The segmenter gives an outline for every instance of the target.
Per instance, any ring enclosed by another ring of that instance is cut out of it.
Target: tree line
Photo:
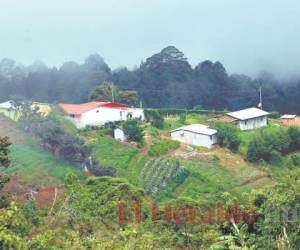
[[[23,66],[10,59],[3,59],[0,63],[0,101],[5,101],[14,96],[20,96],[38,101],[54,103],[61,102],[79,103],[90,99],[111,100],[113,90],[115,95],[114,100],[136,105],[141,101],[144,107],[157,108],[166,107],[190,109],[200,105],[203,109],[228,110],[234,110],[252,106],[257,106],[259,101],[259,85],[262,84],[263,94],[263,104],[265,109],[285,113],[299,113],[298,101],[300,94],[300,77],[280,81],[267,72],[260,73],[256,79],[240,74],[228,74],[224,66],[219,62],[214,62],[206,60],[193,67],[189,63],[182,52],[173,46],[169,46],[148,58],[133,70],[123,67],[113,70],[109,66],[100,55],[96,54],[91,55],[81,64],[74,62],[66,62],[60,67],[48,67],[45,63],[38,61],[29,66]],[[100,85],[104,82],[115,83],[113,84]]]

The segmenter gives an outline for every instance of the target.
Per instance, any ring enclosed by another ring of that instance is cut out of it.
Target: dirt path
[[[143,156],[147,155],[151,145],[152,145],[153,139],[151,135],[147,133],[146,133],[144,137],[144,146],[140,153],[141,156]]]

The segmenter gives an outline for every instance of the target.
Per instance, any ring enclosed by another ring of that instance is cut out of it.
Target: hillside
[[[287,136],[288,129],[274,119],[269,119],[268,127],[246,131],[234,130],[241,143],[236,151],[229,150],[226,146],[215,145],[212,149],[193,146],[171,140],[168,131],[188,124],[199,123],[213,126],[212,119],[216,115],[208,112],[185,112],[185,116],[174,114],[164,116],[163,128],[154,127],[152,121],[139,123],[144,132],[143,141],[138,143],[132,141],[120,142],[113,138],[112,123],[102,127],[88,127],[84,129],[77,129],[54,109],[53,113],[44,120],[34,118],[32,126],[39,129],[52,139],[51,131],[56,131],[61,141],[78,149],[86,149],[90,156],[90,164],[94,164],[100,177],[92,176],[94,172],[82,173],[83,168],[71,163],[73,159],[66,161],[61,159],[64,157],[55,150],[42,144],[43,137],[33,137],[34,132],[24,133],[20,125],[4,117],[0,117],[0,136],[10,135],[13,144],[10,148],[11,167],[0,170],[10,176],[10,181],[4,188],[18,204],[28,220],[34,215],[41,220],[41,224],[28,226],[33,237],[30,244],[34,244],[40,235],[35,230],[52,233],[48,240],[59,246],[66,244],[65,249],[68,249],[70,238],[77,237],[77,244],[86,245],[85,236],[65,235],[66,230],[73,233],[79,231],[92,237],[91,249],[121,249],[125,246],[130,250],[145,244],[145,233],[152,247],[166,245],[170,238],[174,249],[196,246],[196,249],[232,249],[230,248],[218,248],[220,244],[226,246],[230,243],[219,241],[221,235],[227,232],[237,235],[234,223],[223,220],[222,224],[188,223],[178,224],[173,220],[171,224],[157,223],[153,223],[150,213],[154,208],[153,203],[162,208],[169,204],[173,208],[188,208],[199,209],[196,215],[196,220],[203,220],[203,209],[214,209],[220,201],[223,207],[232,210],[233,202],[237,202],[241,207],[257,206],[258,212],[265,208],[259,207],[261,202],[273,202],[273,196],[282,199],[280,195],[284,195],[286,190],[269,196],[269,192],[288,186],[287,190],[296,187],[300,171],[298,167],[300,156],[298,151],[282,154],[280,164],[275,164],[265,161],[250,162],[246,160],[248,150],[253,138],[264,138],[264,135],[275,135]],[[252,229],[252,225],[239,222],[237,227],[248,226],[247,236],[256,235]],[[125,216],[130,222],[121,222],[120,205],[126,205]],[[141,202],[141,219],[143,223],[133,223],[137,216],[138,202]],[[37,124],[46,124],[45,129]],[[250,239],[244,244],[251,245]],[[27,199],[33,194],[34,199]],[[190,241],[186,242],[187,233]],[[108,168],[113,171],[105,172]],[[280,141],[273,139],[280,145]],[[67,238],[68,242],[61,241]]]
[[[165,202],[178,197],[188,197],[197,201],[203,204],[210,204],[221,198],[223,192],[231,192],[236,196],[242,198],[243,193],[248,193],[253,189],[258,189],[267,185],[271,185],[275,182],[271,177],[271,172],[265,168],[245,162],[243,154],[235,154],[226,149],[218,147],[211,150],[189,146],[182,144],[174,149],[169,145],[166,151],[162,148],[158,148],[158,145],[169,139],[166,131],[182,125],[179,117],[174,117],[167,120],[166,121],[164,130],[158,130],[148,125],[145,127],[146,133],[143,148],[138,148],[129,144],[116,141],[110,136],[106,134],[106,130],[83,131],[79,134],[92,146],[92,154],[102,163],[116,168],[118,176],[126,178],[129,182],[142,188],[145,188],[145,183],[141,175],[144,166],[152,159],[156,159],[161,158],[178,160],[180,164],[190,173],[180,184],[170,184],[155,196],[161,202]],[[197,122],[204,122],[208,117],[204,115],[191,115],[186,118],[185,124]],[[149,154],[153,147],[157,147],[156,156]],[[259,133],[259,129],[252,133]],[[149,180],[153,176],[147,176]],[[248,144],[245,139],[244,144]]]
[[[60,184],[63,182],[65,174],[70,170],[74,170],[74,168],[69,164],[58,159],[50,153],[43,149],[36,140],[27,134],[26,134],[13,122],[2,116],[0,116],[0,136],[8,136],[11,140],[13,144],[10,148],[11,152],[11,157],[12,163],[9,169],[4,171],[10,174],[16,174],[20,177],[22,181],[27,181],[32,184],[46,186]]]

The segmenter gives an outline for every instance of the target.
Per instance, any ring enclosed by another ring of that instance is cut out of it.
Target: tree
[[[138,95],[136,91],[119,91],[119,101],[120,103],[124,103],[129,105],[136,106],[138,105]]]
[[[252,162],[256,162],[263,159],[264,160],[269,161],[270,157],[270,154],[272,150],[271,146],[265,142],[265,140],[261,137],[263,136],[258,136],[254,138],[253,138],[250,143],[248,147],[246,158],[248,161]]]
[[[137,119],[133,119],[131,120],[127,120],[123,125],[124,132],[127,138],[130,140],[138,142],[142,142],[143,138],[143,130],[140,125],[140,123]]]
[[[90,95],[90,99],[92,100],[99,101],[108,101],[112,102],[113,101],[119,100],[119,90],[117,86],[116,86],[111,82],[105,81],[100,85],[93,89]],[[114,97],[114,100],[113,99]]]
[[[290,127],[288,130],[288,134],[291,140],[291,144],[290,146],[292,151],[294,151],[300,149],[300,129],[297,127]]]
[[[219,143],[221,146],[229,148],[230,150],[234,152],[237,151],[241,142],[241,141],[237,134],[238,129],[229,124],[220,122],[215,124],[214,125],[214,126],[218,132],[218,137]]]
[[[133,106],[138,104],[138,95],[136,91],[123,91],[121,90],[112,82],[105,81],[100,85],[95,88],[91,91],[90,98],[92,100],[99,101],[103,101],[118,102],[128,104]]]
[[[149,120],[151,124],[154,127],[161,129],[164,127],[164,120],[162,115],[156,110],[145,110],[145,116],[148,122]]]

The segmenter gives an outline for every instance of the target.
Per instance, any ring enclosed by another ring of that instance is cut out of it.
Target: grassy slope
[[[124,175],[133,157],[138,153],[138,149],[134,147],[127,145],[122,144],[118,142],[111,137],[106,135],[102,135],[101,132],[92,131],[91,133],[88,132],[81,135],[87,138],[89,137],[94,138],[89,141],[89,143],[92,147],[92,154],[98,161],[104,165],[112,166],[116,168],[120,175]]]
[[[241,132],[240,135],[243,141],[241,147],[240,154],[232,154],[222,149],[218,148],[210,152],[218,157],[220,160],[213,163],[195,159],[191,160],[181,160],[181,164],[187,168],[191,173],[185,181],[163,200],[165,201],[171,198],[183,196],[192,198],[204,203],[212,203],[224,192],[231,192],[238,197],[242,197],[243,192],[248,192],[253,188],[258,188],[270,182],[270,180],[264,177],[265,173],[254,166],[243,161],[242,157],[246,150],[250,139],[262,130],[255,130],[247,132]],[[114,166],[117,170],[118,175],[126,177],[133,184],[142,187],[144,186],[140,177],[140,171],[149,158],[148,153],[154,135],[155,141],[160,140],[159,133],[167,131],[182,125],[177,117],[166,120],[166,125],[163,130],[159,130],[148,127],[145,133],[151,134],[152,139],[145,143],[145,147],[141,149],[128,145],[117,142],[109,136],[103,134],[99,131],[80,132],[80,136],[84,137],[93,148],[93,156],[103,164]],[[15,127],[12,133],[16,139],[16,143],[11,147],[12,153],[12,167],[6,172],[13,173],[17,173],[24,180],[34,184],[42,184],[47,185],[56,184],[61,182],[66,172],[73,167],[61,161],[60,161],[33,142],[29,142],[28,138]],[[205,123],[207,116],[188,115],[185,124],[198,123]],[[0,119],[0,128],[8,130],[12,128],[11,124],[7,125],[8,121],[4,122]],[[79,133],[69,124],[66,125],[72,134]],[[278,126],[272,124],[268,129],[278,129]],[[62,122],[60,118],[56,116],[55,122],[60,123]],[[256,178],[261,179],[261,182],[257,182]],[[278,171],[275,173],[279,176]]]
[[[23,144],[15,144],[11,146],[11,155],[12,163],[10,167],[3,172],[10,174],[16,174],[24,181],[36,185],[48,186],[57,185],[63,183],[64,178],[65,174],[69,171],[74,171],[79,172],[74,169],[74,167],[67,163],[58,159],[54,156],[32,143],[32,144],[28,142]]]
[[[183,196],[197,200],[206,204],[213,203],[225,192],[230,192],[242,200],[243,194],[248,192],[254,188],[260,188],[266,185],[272,184],[275,182],[269,177],[271,173],[260,167],[248,163],[243,160],[243,157],[246,151],[251,138],[265,130],[272,130],[281,129],[275,124],[271,123],[269,128],[243,132],[241,131],[239,135],[243,142],[241,146],[240,154],[233,154],[226,150],[220,148],[216,148],[212,150],[205,150],[199,149],[200,153],[215,155],[219,160],[213,163],[198,159],[186,160],[181,160],[181,164],[187,168],[191,173],[184,183],[175,189],[174,193],[167,196],[166,199]],[[170,130],[177,127],[183,126],[177,117],[173,117],[166,120],[166,125],[163,131]],[[198,123],[204,123],[207,118],[206,116],[188,115],[185,124]]]
[[[4,172],[11,174],[16,174],[22,180],[32,184],[45,186],[61,184],[63,181],[65,174],[70,170],[74,171],[79,174],[81,173],[69,164],[57,158],[45,150],[41,148],[37,142],[30,138],[17,127],[15,123],[4,117],[0,117],[0,136],[9,136],[13,144],[10,148],[11,152],[11,166],[7,169],[0,169]]]

